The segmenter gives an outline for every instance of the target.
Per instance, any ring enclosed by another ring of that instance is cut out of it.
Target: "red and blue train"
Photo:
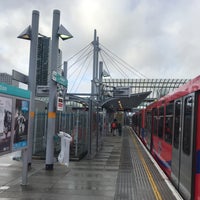
[[[164,171],[185,200],[200,200],[200,75],[184,85],[149,105],[145,108],[134,114],[132,120],[133,128],[144,144]]]

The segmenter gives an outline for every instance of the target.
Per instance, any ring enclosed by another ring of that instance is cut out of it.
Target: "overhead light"
[[[121,110],[123,110],[123,107],[120,100],[119,99],[118,104]]]
[[[31,40],[31,26],[29,25],[17,38],[29,40]]]
[[[62,40],[66,40],[74,37],[71,35],[73,34],[69,33],[69,31],[62,25],[60,25],[57,33]]]

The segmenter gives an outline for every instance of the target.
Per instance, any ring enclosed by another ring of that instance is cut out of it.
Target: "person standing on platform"
[[[117,120],[115,118],[114,120],[111,124],[111,129],[114,137],[116,135],[117,127]]]
[[[121,123],[118,123],[118,127],[117,125],[119,136],[123,135],[122,134],[122,128]]]

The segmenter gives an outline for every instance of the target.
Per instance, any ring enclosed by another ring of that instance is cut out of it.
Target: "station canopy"
[[[141,103],[142,102],[150,95],[151,91],[147,92],[140,93],[134,94],[129,95],[131,96],[124,97],[126,96],[120,97],[110,98],[104,102],[103,103],[101,106],[106,109],[112,111],[131,111],[133,107],[134,108],[137,108]]]
[[[115,111],[120,110],[131,110],[135,109],[135,110],[143,108],[150,104],[150,103],[171,92],[182,85],[189,81],[191,79],[108,79],[104,78],[102,82],[103,88],[103,92],[104,100],[102,104],[102,107],[108,109],[106,110],[111,110]],[[124,95],[120,96],[120,92],[116,97],[115,95],[116,87],[118,91],[121,88],[129,88],[130,90],[130,94]]]

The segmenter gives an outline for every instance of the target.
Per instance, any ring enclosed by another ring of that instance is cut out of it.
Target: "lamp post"
[[[55,127],[56,111],[55,100],[57,93],[57,85],[54,79],[53,81],[51,76],[53,72],[57,72],[58,60],[58,51],[59,37],[64,40],[69,39],[73,37],[64,27],[63,25],[60,25],[60,11],[58,10],[54,10],[53,13],[52,35],[51,54],[50,78],[49,81],[49,96],[48,117],[47,138],[46,159],[46,170],[53,170],[54,156],[54,143],[53,139],[55,132]]]
[[[35,98],[36,78],[37,58],[38,35],[39,17],[39,12],[35,10],[33,10],[32,15],[32,26],[28,26],[18,37],[18,38],[30,40],[31,41],[30,48],[29,70],[28,83],[28,88],[31,92],[32,93],[30,105],[30,110],[29,127],[29,131],[28,150],[23,148],[22,152],[23,156],[23,161],[22,180],[22,184],[25,185],[27,184],[27,164],[31,165],[32,157],[32,142],[34,126],[35,105]]]

